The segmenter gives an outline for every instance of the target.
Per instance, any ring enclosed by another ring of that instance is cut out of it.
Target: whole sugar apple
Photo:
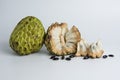
[[[26,55],[40,50],[44,42],[44,38],[45,32],[44,28],[41,22],[38,18],[32,16],[28,16],[24,18],[17,24],[17,25],[13,31],[10,37],[9,42],[11,48],[16,52],[21,55]]]
[[[77,44],[81,39],[81,35],[78,29],[74,26],[69,30],[68,31],[67,25],[66,23],[62,23],[60,24],[56,22],[56,23],[53,24],[48,28],[47,33],[45,39],[45,44],[49,52],[56,55],[65,55],[73,53],[76,53],[77,49]]]

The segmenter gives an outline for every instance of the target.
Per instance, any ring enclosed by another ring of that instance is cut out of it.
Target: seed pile
[[[52,55],[50,58],[50,59],[55,60],[61,60],[59,59],[68,61],[73,60],[71,59],[77,57],[73,54],[72,54],[68,56],[60,56]],[[101,58],[105,59],[109,57],[114,57],[114,55],[113,54],[109,54],[107,55],[103,55]],[[91,59],[89,58],[93,59],[92,58],[88,56],[84,56],[83,59],[84,60]]]
[[[50,59],[55,60],[60,60],[58,59],[70,61],[71,59],[75,57],[75,56],[76,55],[72,54],[68,56],[60,56],[52,55],[50,58]]]
[[[114,55],[112,54],[108,54],[110,55],[103,55],[103,58],[106,59],[108,57],[114,57]]]

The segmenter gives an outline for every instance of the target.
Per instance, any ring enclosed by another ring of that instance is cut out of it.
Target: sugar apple
[[[49,52],[56,55],[65,55],[73,53],[76,53],[77,46],[77,42],[79,42],[81,38],[81,35],[78,29],[74,26],[69,30],[68,31],[67,25],[66,23],[62,23],[60,24],[56,22],[56,23],[53,24],[48,28],[47,33],[45,39],[45,44]]]
[[[43,44],[44,40],[45,31],[43,26],[40,20],[37,18],[33,16],[28,16],[24,18],[17,24],[17,25],[13,31],[10,37],[9,42],[11,48],[16,52],[21,55],[26,55],[40,50]]]

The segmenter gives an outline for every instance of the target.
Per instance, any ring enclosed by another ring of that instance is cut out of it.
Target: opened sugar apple
[[[45,44],[49,52],[56,55],[65,55],[73,53],[76,53],[77,49],[77,41],[78,43],[81,39],[81,35],[78,29],[74,26],[69,30],[68,31],[67,25],[66,23],[62,23],[60,24],[56,22],[56,23],[53,24],[48,28],[47,33],[45,39]]]
[[[24,18],[17,24],[17,25],[13,31],[11,35],[9,40],[10,46],[13,50],[21,55],[26,55],[40,50],[43,44],[45,32],[44,28],[41,22],[38,18],[32,16],[28,16]]]

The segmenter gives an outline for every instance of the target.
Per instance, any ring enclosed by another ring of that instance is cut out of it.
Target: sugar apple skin
[[[10,37],[9,42],[11,48],[16,52],[21,55],[25,55],[35,52],[39,51],[42,47],[44,42],[44,40],[45,30],[40,20],[37,18],[33,16],[28,16],[24,18],[17,24],[17,25],[14,29]]]

